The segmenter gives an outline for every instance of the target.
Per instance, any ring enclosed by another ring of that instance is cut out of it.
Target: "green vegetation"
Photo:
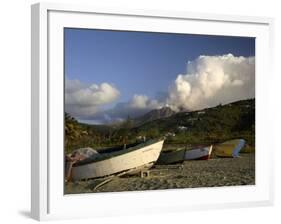
[[[204,144],[220,142],[235,138],[244,138],[248,144],[254,146],[255,132],[255,100],[253,99],[236,102],[224,105],[218,105],[217,107],[209,108],[203,110],[190,112],[181,112],[167,118],[155,120],[155,121],[145,123],[144,125],[137,127],[133,129],[136,134],[145,132],[148,134],[155,133],[156,129],[158,133],[156,136],[166,135],[167,137],[165,144]]]
[[[70,114],[65,113],[65,143],[66,153],[69,153],[76,149],[84,147],[101,148],[111,147],[113,146],[127,144],[135,142],[135,137],[130,132],[133,126],[133,123],[130,117],[129,117],[123,122],[121,124],[109,126],[105,125],[93,125],[80,123],[74,118],[69,115]]]
[[[72,146],[76,145],[76,143],[81,144],[81,140],[87,136],[88,134],[88,133],[78,122],[78,121],[67,113],[65,113],[65,144],[66,152],[69,152]]]
[[[205,109],[198,111],[176,113],[168,117],[152,120],[148,118],[147,122],[143,121],[141,125],[135,124],[133,120],[129,117],[122,123],[117,125],[91,125],[78,123],[75,119],[66,114],[65,123],[65,140],[67,152],[83,147],[103,148],[135,142],[137,137],[146,135],[146,139],[166,136],[165,144],[203,144],[216,143],[235,138],[244,138],[250,147],[254,147],[255,141],[255,99],[249,99]]]

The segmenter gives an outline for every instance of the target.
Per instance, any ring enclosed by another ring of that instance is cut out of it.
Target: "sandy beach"
[[[209,187],[227,186],[248,185],[255,185],[255,153],[242,153],[239,158],[212,158],[208,160],[204,160],[186,161],[182,164],[174,165],[166,165],[156,166],[150,169],[148,177],[141,177],[140,175],[116,177],[109,182],[95,189],[96,186],[104,180],[92,180],[66,183],[65,188],[65,193],[68,194],[82,193],[101,192],[112,192],[129,191],[150,190],[186,188]]]

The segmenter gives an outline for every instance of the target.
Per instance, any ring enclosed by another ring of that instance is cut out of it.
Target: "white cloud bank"
[[[135,94],[129,101],[125,102],[118,103],[112,108],[104,111],[100,111],[95,114],[92,118],[93,120],[98,121],[100,122],[98,123],[110,123],[123,121],[125,119],[129,116],[132,118],[138,117],[154,109],[158,109],[164,106],[164,104],[154,99],[150,99],[148,96]]]
[[[158,102],[156,99],[149,99],[149,97],[145,95],[138,95],[136,93],[130,101],[128,105],[128,107],[136,109],[158,109],[162,107],[163,107],[163,103]]]
[[[236,57],[231,54],[219,56],[199,56],[195,61],[188,62],[187,67],[187,74],[179,74],[169,90],[169,95],[167,99],[167,104],[175,110],[182,109],[195,110],[213,106],[243,99],[252,98],[255,96],[255,57]]]
[[[65,110],[73,116],[79,117],[90,117],[94,115],[99,110],[102,105],[110,103],[114,101],[118,98],[120,94],[119,90],[115,88],[112,84],[104,83],[99,85],[95,84],[87,85],[82,83],[78,80],[72,80],[66,79],[65,84],[65,106],[66,106]]]

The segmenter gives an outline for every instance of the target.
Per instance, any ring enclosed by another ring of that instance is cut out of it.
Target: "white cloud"
[[[149,97],[145,95],[138,95],[136,93],[130,101],[128,105],[128,107],[136,109],[155,109],[160,108],[164,105],[163,104],[154,99],[149,99]]]
[[[93,84],[89,85],[82,83],[78,80],[72,80],[66,79],[65,86],[65,100],[66,112],[67,112],[74,116],[81,117],[88,117],[92,116],[100,110],[100,106],[110,103],[114,101],[119,97],[120,93],[112,84],[105,83],[99,84],[101,85]]]
[[[107,110],[97,112],[93,117],[92,115],[92,119],[101,121],[99,122],[102,123],[109,123],[121,121],[125,119],[129,116],[132,118],[135,118],[140,116],[154,109],[158,109],[164,106],[164,105],[165,104],[160,102],[155,99],[150,99],[148,96],[135,94],[130,100],[126,102],[118,103],[112,108]]]
[[[221,103],[223,104],[229,102],[243,99],[252,98],[255,96],[255,57],[236,57],[231,54],[219,56],[199,56],[196,60],[187,62],[187,73],[178,75],[176,79],[170,88],[167,100],[168,105],[175,109],[183,108],[191,110],[202,109],[202,108],[215,106]]]

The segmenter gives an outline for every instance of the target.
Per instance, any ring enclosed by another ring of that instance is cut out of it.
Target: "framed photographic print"
[[[32,217],[39,220],[66,218],[91,217],[172,211],[184,211],[190,209],[255,206],[272,204],[273,199],[272,152],[268,119],[270,115],[267,107],[268,91],[270,91],[272,35],[273,20],[269,18],[158,11],[100,9],[89,7],[40,3],[32,6],[32,201]]]

